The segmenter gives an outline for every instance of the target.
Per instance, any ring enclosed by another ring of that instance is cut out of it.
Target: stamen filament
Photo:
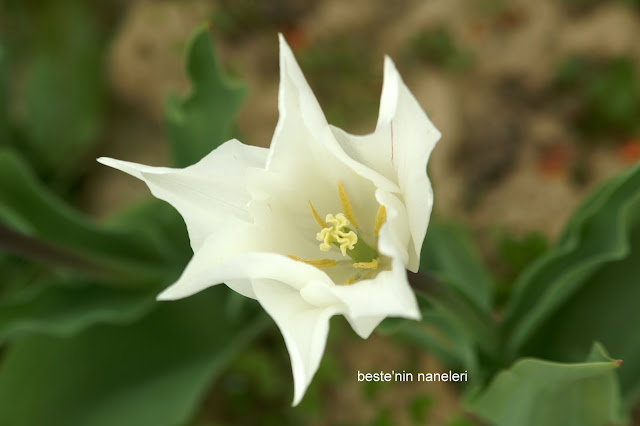
[[[312,215],[317,224],[319,225],[321,229],[329,227],[328,226],[326,222],[325,222],[317,212],[313,206],[310,200],[308,202]]]
[[[380,205],[376,215],[375,224],[374,230],[376,239],[378,238],[380,229],[385,222],[386,220],[386,208],[382,205]]]
[[[337,266],[338,262],[334,260],[330,259],[317,259],[319,260],[305,259],[301,258],[294,255],[288,255],[288,257],[294,260],[302,262],[321,269],[326,269]]]
[[[339,197],[343,212],[346,218],[357,228],[358,224],[353,214],[352,208],[343,186],[339,181],[338,186]]]
[[[342,284],[346,285],[349,285],[356,281],[359,277],[357,275],[347,280]]]

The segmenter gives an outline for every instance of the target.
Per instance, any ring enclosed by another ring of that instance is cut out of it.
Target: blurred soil
[[[331,122],[360,133],[374,130],[384,54],[393,57],[406,83],[443,135],[430,161],[429,172],[435,188],[435,213],[439,218],[470,223],[490,259],[493,234],[498,228],[520,236],[536,230],[553,240],[583,196],[597,184],[637,160],[638,138],[613,131],[592,141],[577,129],[574,110],[557,93],[555,82],[559,66],[568,56],[585,55],[598,61],[623,56],[640,68],[640,15],[622,2],[595,2],[596,6],[570,7],[556,0],[471,2],[460,0],[403,1],[333,0],[311,4],[292,0],[261,3],[249,1],[162,1],[132,0],[113,40],[108,63],[109,81],[122,108],[111,124],[110,139],[101,154],[154,165],[166,165],[162,126],[164,98],[169,91],[184,93],[188,87],[183,70],[183,50],[189,34],[198,23],[212,18],[213,31],[223,63],[249,86],[249,94],[239,118],[239,132],[244,142],[268,147],[278,118],[277,107],[278,72],[277,31],[284,32]],[[371,403],[363,402],[354,372],[401,369],[408,354],[381,336],[362,341],[348,338],[340,346],[329,344],[328,351],[339,355],[350,379],[329,397],[332,410],[320,424],[366,424],[380,406],[402,407],[416,386],[398,384]],[[148,196],[145,186],[105,168],[96,168],[89,185],[87,205],[96,215],[107,215],[134,199]],[[422,388],[437,399],[427,424],[445,425],[460,408],[455,389],[441,384]],[[418,367],[433,372],[440,369],[430,357],[419,356]],[[412,424],[399,407],[392,424]]]

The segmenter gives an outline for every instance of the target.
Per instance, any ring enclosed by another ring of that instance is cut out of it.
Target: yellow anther
[[[308,202],[312,215],[317,224],[319,225],[321,229],[326,228],[328,227],[327,223],[323,220],[322,219],[313,206],[310,200]]]
[[[347,219],[357,228],[358,224],[353,214],[352,208],[343,186],[339,181],[338,186],[339,197],[343,212]]]
[[[326,217],[326,221],[330,226],[325,227],[318,233],[316,237],[318,241],[322,241],[319,248],[323,251],[329,251],[334,243],[338,244],[343,256],[346,256],[346,249],[353,250],[358,240],[356,233],[350,230],[346,233],[345,228],[350,224],[344,214],[340,213],[335,216],[328,214]]]
[[[321,269],[325,269],[337,266],[337,261],[330,259],[321,259],[315,260],[305,259],[298,257],[294,255],[288,255],[288,257],[294,260],[302,262]]]
[[[386,208],[382,205],[380,205],[379,209],[378,209],[375,221],[375,228],[374,226],[375,237],[378,238],[380,229],[385,222],[386,220]]]
[[[355,263],[352,265],[354,268],[363,269],[367,269],[376,270],[378,266],[378,259],[374,259],[370,262],[363,262]]]

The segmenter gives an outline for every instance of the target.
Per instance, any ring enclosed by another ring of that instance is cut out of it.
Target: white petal
[[[367,317],[353,317],[349,315],[346,315],[347,320],[353,329],[361,338],[365,339],[369,337],[373,331],[384,319],[387,315],[379,315]]]
[[[268,170],[282,171],[291,165],[308,158],[316,158],[318,164],[327,163],[320,160],[327,157],[328,152],[325,144],[336,144],[324,115],[311,89],[305,79],[291,51],[284,38],[280,34],[280,82],[278,99],[279,119],[271,144],[267,165]]]
[[[412,238],[408,268],[413,271],[417,270],[420,252],[433,204],[433,194],[430,182],[426,174],[426,166],[430,155],[441,134],[434,126],[404,83],[391,59],[386,56],[385,61],[384,78],[378,122],[374,133],[363,136],[352,135],[333,127],[333,132],[345,152],[356,161],[365,165],[398,185],[407,208],[409,228]],[[394,192],[393,190],[379,184],[379,188]]]
[[[187,226],[192,248],[195,252],[200,247],[206,237],[225,221],[234,220],[251,221],[246,209],[250,198],[246,188],[246,173],[248,168],[260,168],[265,166],[267,153],[267,149],[240,144],[238,140],[230,140],[213,151],[197,163],[184,169],[176,169],[164,167],[153,167],[104,157],[98,159],[99,162],[127,173],[142,180],[147,184],[154,196],[170,203],[183,217]]]
[[[267,278],[280,281],[298,289],[302,289],[311,282],[318,282],[328,286],[332,284],[327,275],[319,269],[276,253],[269,253],[261,246],[266,243],[254,225],[235,224],[226,228],[221,228],[204,241],[200,249],[196,252],[178,280],[159,295],[157,300],[174,300],[190,296],[211,286],[225,282],[231,288],[248,297],[256,297],[247,286],[246,280]]]
[[[254,290],[258,300],[266,311],[274,320],[280,329],[286,344],[290,356],[294,381],[294,396],[292,406],[297,405],[301,400],[319,366],[325,347],[329,326],[329,318],[338,312],[333,307],[316,307],[303,300],[298,291],[283,283],[271,280],[254,280]]]

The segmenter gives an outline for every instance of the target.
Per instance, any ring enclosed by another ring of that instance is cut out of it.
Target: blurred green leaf
[[[460,329],[461,325],[452,317],[456,314],[437,308],[422,296],[418,295],[418,302],[421,310],[422,320],[418,322],[391,318],[385,319],[378,328],[378,332],[390,335],[401,341],[409,343],[433,354],[446,365],[453,367],[461,367],[470,371],[474,371],[473,379],[481,380],[484,373],[480,370],[476,345],[472,339],[464,331]]]
[[[568,224],[557,245],[526,271],[517,282],[514,293],[505,312],[509,354],[542,356],[548,359],[574,361],[584,356],[590,343],[595,340],[602,341],[612,353],[626,361],[620,372],[623,393],[629,403],[640,396],[640,342],[637,338],[637,330],[628,325],[640,323],[638,268],[640,261],[640,163],[603,185],[580,207]]]
[[[33,18],[37,27],[36,37],[37,43],[27,71],[25,88],[26,112],[24,117],[25,141],[25,153],[46,175],[60,181],[74,176],[83,169],[78,166],[86,157],[98,139],[98,134],[102,125],[105,102],[105,87],[103,74],[102,43],[97,33],[94,22],[85,2],[77,1],[60,1],[47,3]]]
[[[40,334],[58,336],[69,336],[97,323],[121,324],[131,322],[148,312],[155,304],[155,297],[161,288],[132,289],[102,285],[98,283],[80,279],[71,281],[60,279],[47,279],[12,294],[0,302],[0,345],[7,341],[34,334]]]
[[[245,89],[238,85],[230,84],[225,77],[216,57],[208,29],[204,26],[196,31],[189,44],[187,56],[187,73],[192,85],[192,91],[183,101],[172,95],[168,100],[166,112],[168,139],[174,166],[185,167],[195,163],[221,144],[230,138],[234,119],[244,97]]]
[[[429,226],[422,249],[421,256],[420,269],[435,277],[437,281],[424,283],[425,288],[418,291],[418,299],[422,315],[422,322],[388,319],[383,322],[381,330],[434,353],[448,365],[465,368],[474,372],[474,379],[481,380],[488,371],[481,370],[479,366],[479,350],[490,356],[494,355],[497,348],[497,337],[491,314],[493,288],[495,284],[493,278],[484,266],[468,232],[457,226],[432,221]]]
[[[4,145],[9,141],[8,118],[8,91],[9,87],[8,82],[8,68],[7,53],[2,44],[0,44],[0,146]]]
[[[496,300],[495,304],[498,309],[502,308],[508,299],[512,290],[514,282],[526,268],[545,253],[548,249],[548,244],[547,240],[543,235],[536,233],[531,233],[520,237],[516,237],[505,232],[498,236],[497,247],[497,253],[501,269],[500,282],[496,287]]]
[[[434,402],[432,397],[428,395],[424,394],[415,397],[411,400],[408,406],[411,420],[415,425],[423,425],[427,422],[427,417],[432,407]]]
[[[158,208],[144,221],[122,225],[104,226],[94,224],[70,208],[36,181],[34,177],[18,156],[8,149],[0,150],[0,222],[22,233],[56,245],[75,254],[90,263],[128,274],[150,275],[162,279],[167,272],[167,266],[175,264],[174,246],[181,246],[162,239],[162,235],[158,230],[169,227],[169,223],[159,224],[166,216],[166,208]],[[179,267],[184,266],[181,257]]]
[[[485,391],[471,400],[469,404],[470,408],[485,419],[498,426],[540,426],[603,426],[622,422],[620,397],[615,372],[618,363],[609,357],[602,346],[595,344],[585,363],[564,364],[532,359],[524,359],[519,361],[511,368],[498,374]]]
[[[229,324],[223,314],[222,298],[223,288],[214,288],[184,300],[164,303],[154,312],[139,322],[128,326],[96,326],[72,338],[34,337],[17,342],[6,354],[0,373],[0,424],[15,426],[47,425],[52,426],[173,426],[186,423],[193,415],[210,383],[222,370],[235,353],[249,343],[267,324],[267,317],[262,315],[247,324]]]
[[[429,226],[421,252],[420,269],[434,275],[441,281],[457,289],[480,309],[487,312],[491,309],[494,280],[490,273],[484,265],[469,233],[461,227],[449,224],[439,223],[432,221]]]

